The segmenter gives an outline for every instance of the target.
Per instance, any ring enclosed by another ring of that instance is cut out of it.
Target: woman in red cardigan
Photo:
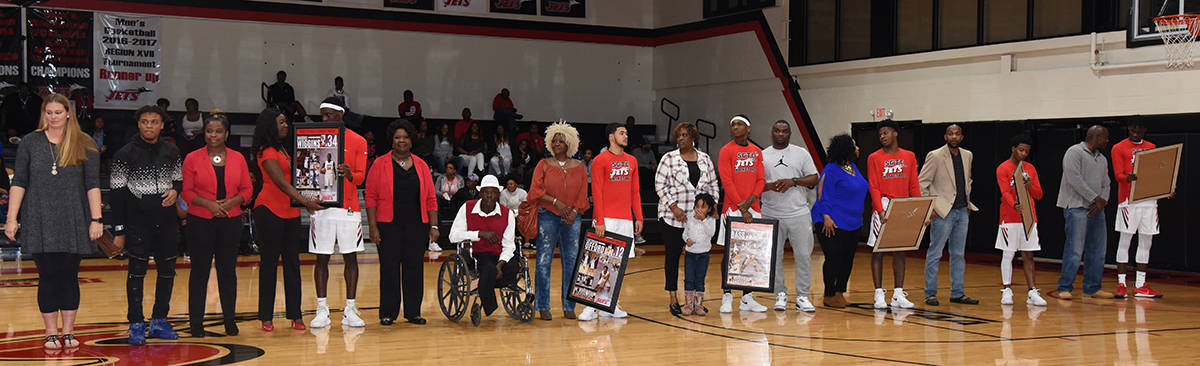
[[[404,316],[410,323],[425,324],[426,320],[420,316],[423,289],[423,260],[426,244],[436,242],[440,235],[437,224],[437,201],[430,169],[422,159],[411,153],[412,141],[411,136],[415,136],[415,129],[409,121],[400,119],[389,124],[387,136],[391,136],[392,150],[374,161],[367,176],[365,197],[370,239],[378,246],[380,265],[380,306],[379,315],[382,326],[392,325],[399,315],[402,299]]]
[[[234,336],[239,333],[234,319],[236,307],[236,258],[241,230],[239,218],[242,204],[251,199],[253,189],[246,161],[240,153],[225,146],[229,133],[229,123],[225,116],[217,113],[206,120],[203,127],[206,146],[187,154],[183,164],[183,190],[180,197],[188,204],[188,225],[184,228],[191,254],[192,268],[189,280],[189,296],[190,332],[193,337],[205,337],[203,324],[209,272],[215,259],[220,297],[226,335]]]

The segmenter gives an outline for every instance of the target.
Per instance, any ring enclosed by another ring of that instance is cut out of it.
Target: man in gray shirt
[[[1059,299],[1070,299],[1081,256],[1084,262],[1083,294],[1096,298],[1112,298],[1114,294],[1101,290],[1101,285],[1106,248],[1106,218],[1104,210],[1110,193],[1110,179],[1107,159],[1101,152],[1108,143],[1109,133],[1105,127],[1098,125],[1088,128],[1086,140],[1069,148],[1064,155],[1062,165],[1063,171],[1056,205],[1064,210],[1066,236],[1062,261],[1062,272],[1057,284]]]
[[[761,200],[763,216],[779,220],[778,243],[774,260],[776,301],[774,306],[775,310],[786,310],[787,306],[786,286],[782,268],[785,240],[792,246],[795,266],[796,309],[806,312],[815,312],[815,307],[808,299],[810,284],[810,257],[813,250],[813,235],[809,204],[807,200],[808,189],[818,184],[818,173],[810,153],[804,149],[789,143],[791,135],[790,123],[780,119],[772,127],[773,146],[763,149],[764,177],[766,181]]]

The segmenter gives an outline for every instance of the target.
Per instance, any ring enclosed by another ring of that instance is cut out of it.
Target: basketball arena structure
[[[0,157],[9,179],[0,179],[0,209],[7,214],[0,257],[0,365],[720,364],[1117,365],[1195,364],[1200,357],[1200,250],[1191,250],[1194,197],[1189,163],[1200,159],[1200,101],[1199,0],[0,0]],[[165,184],[137,187],[121,161],[125,146],[167,146],[178,149]],[[117,223],[119,197],[144,191],[180,215]],[[103,217],[50,218],[88,212],[88,195],[51,191],[66,176],[97,179]],[[58,111],[68,110],[66,133],[81,131],[96,143],[98,164],[68,162]],[[51,250],[56,232],[100,233],[105,234],[68,254]],[[237,240],[222,241],[194,225],[219,219],[235,223]],[[254,188],[242,198],[225,177],[243,161]],[[296,135],[324,133],[320,153],[300,153]],[[330,187],[314,212],[296,199],[309,187]],[[77,280],[59,281],[73,264],[50,265],[50,257],[78,259]],[[123,233],[146,224],[169,245]],[[334,209],[350,224],[322,231]],[[284,219],[277,206],[300,212],[297,219]],[[217,174],[188,175],[196,164]],[[143,246],[170,248],[147,256]]]

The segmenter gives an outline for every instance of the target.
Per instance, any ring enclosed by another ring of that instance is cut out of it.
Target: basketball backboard
[[[1153,19],[1159,16],[1182,14],[1200,14],[1200,0],[1132,0],[1127,40],[1130,47],[1162,43],[1161,37]]]

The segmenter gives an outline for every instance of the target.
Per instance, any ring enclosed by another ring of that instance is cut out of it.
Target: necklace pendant
[[[57,175],[58,174],[56,166],[52,166],[51,174],[53,175]]]
[[[220,164],[221,163],[223,159],[222,160],[221,156],[217,155],[218,156],[212,156],[211,161],[216,164]]]

